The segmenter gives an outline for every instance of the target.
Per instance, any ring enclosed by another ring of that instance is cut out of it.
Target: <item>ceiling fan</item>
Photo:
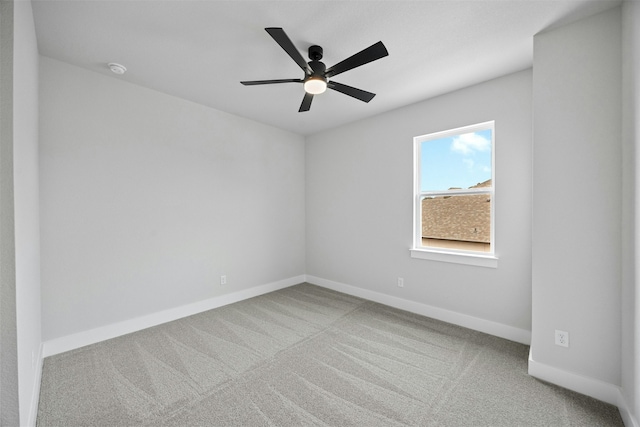
[[[305,73],[304,79],[289,79],[246,81],[242,81],[242,85],[257,85],[287,83],[303,83],[305,94],[299,112],[309,111],[314,95],[323,93],[327,88],[332,89],[368,103],[376,94],[369,92],[330,80],[333,76],[382,58],[388,55],[387,49],[381,41],[328,68],[320,61],[323,56],[323,48],[316,45],[310,46],[308,50],[310,62],[306,62],[282,28],[264,28]]]

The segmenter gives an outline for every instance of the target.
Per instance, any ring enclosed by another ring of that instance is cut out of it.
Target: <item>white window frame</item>
[[[412,258],[432,260],[485,267],[497,268],[498,260],[496,253],[495,226],[495,208],[496,204],[495,193],[496,184],[495,175],[496,168],[495,161],[495,120],[414,137],[413,139],[414,151],[413,226],[413,245],[410,251]],[[488,188],[446,190],[440,191],[421,191],[420,187],[421,169],[421,147],[423,142],[479,131],[491,129],[492,181],[492,186]],[[474,194],[489,194],[491,199],[490,252],[485,252],[422,246],[422,198],[426,196],[441,196],[472,195]]]

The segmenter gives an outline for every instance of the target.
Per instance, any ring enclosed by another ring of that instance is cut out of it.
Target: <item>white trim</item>
[[[600,380],[582,375],[574,372],[568,371],[538,362],[534,361],[530,350],[528,362],[528,374],[542,380],[562,387],[594,398],[607,403],[617,406],[624,423],[626,427],[640,427],[640,426],[630,410],[626,400],[620,387]]]
[[[301,275],[223,295],[186,305],[127,320],[50,340],[43,342],[43,358],[120,336],[209,310],[298,284],[305,281],[305,276]]]
[[[431,260],[445,262],[492,268],[498,268],[498,258],[493,255],[481,255],[476,253],[458,252],[439,251],[431,248],[429,249],[424,248],[420,249],[413,248],[409,250],[412,258]]]
[[[479,318],[460,313],[389,295],[309,275],[306,275],[306,281],[312,284],[369,300],[393,307],[439,320],[524,344],[530,345],[531,339],[531,332],[526,330]]]
[[[423,197],[426,196],[455,196],[476,195],[487,194],[491,196],[493,195],[492,187],[479,187],[477,188],[456,189],[444,190],[420,191],[419,196]]]
[[[631,407],[627,401],[624,397],[624,395],[621,390],[619,404],[617,405],[624,424],[627,427],[640,427],[640,423],[638,421],[634,416],[630,409]]]
[[[455,136],[466,133],[471,133],[477,131],[485,130],[490,127],[495,128],[495,120],[488,121],[470,125],[467,125],[443,131],[434,132],[414,137],[414,140],[421,142],[432,140],[445,138]]]
[[[534,361],[530,350],[528,364],[528,374],[537,378],[597,399],[616,406],[619,400],[620,388],[600,380],[572,372]]]
[[[36,367],[29,411],[29,417],[28,421],[26,425],[30,427],[33,426],[35,427],[37,418],[39,402],[41,381],[42,377],[43,363],[43,344],[41,343],[39,347],[36,362],[37,363]]]

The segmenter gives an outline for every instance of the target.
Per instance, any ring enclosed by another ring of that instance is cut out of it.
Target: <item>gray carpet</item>
[[[303,284],[45,359],[37,424],[41,426],[420,426],[623,426],[618,410],[613,406],[536,380],[526,374],[529,347],[308,284]]]

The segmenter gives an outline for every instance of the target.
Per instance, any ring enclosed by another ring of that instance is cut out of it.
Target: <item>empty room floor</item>
[[[45,359],[37,423],[41,426],[428,426],[624,426],[616,407],[537,380],[527,374],[527,346],[305,283]]]

